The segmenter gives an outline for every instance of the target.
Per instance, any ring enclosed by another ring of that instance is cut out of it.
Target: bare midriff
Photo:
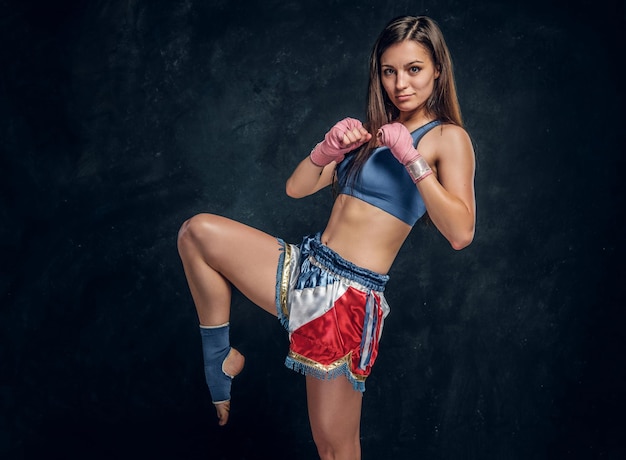
[[[395,258],[411,229],[409,225],[388,213],[355,197],[340,194],[335,201],[328,224],[321,237],[323,243],[342,257],[358,266],[382,274],[387,274]]]

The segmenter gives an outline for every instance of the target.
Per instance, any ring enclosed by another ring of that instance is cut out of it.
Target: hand
[[[344,159],[345,154],[357,148],[370,140],[372,136],[363,126],[359,120],[351,118],[345,118],[336,124],[326,134],[324,140],[318,144],[312,151],[310,155],[311,161],[316,165],[322,167],[334,161],[338,163]]]
[[[378,131],[378,139],[381,144],[387,146],[398,161],[405,166],[413,181],[417,183],[432,174],[432,171],[425,159],[422,156],[413,146],[414,141],[408,129],[401,123],[384,124]]]
[[[413,146],[413,139],[409,131],[403,124],[395,122],[396,123],[385,124],[379,129],[378,134],[379,142],[389,148],[396,159],[405,166],[421,156]]]

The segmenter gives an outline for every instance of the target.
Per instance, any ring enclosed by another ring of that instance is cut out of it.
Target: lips
[[[408,100],[413,96],[410,94],[407,95],[396,95],[396,100],[400,101],[401,102]]]

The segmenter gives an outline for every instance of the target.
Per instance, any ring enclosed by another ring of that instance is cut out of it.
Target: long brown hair
[[[367,114],[366,127],[373,136],[372,140],[358,150],[348,176],[353,178],[358,172],[376,146],[376,134],[380,127],[395,120],[399,115],[399,111],[390,100],[382,86],[380,61],[383,54],[392,45],[408,40],[412,40],[425,47],[428,51],[435,67],[439,72],[439,77],[435,80],[433,91],[426,103],[425,107],[428,115],[445,123],[450,123],[463,126],[460,108],[458,101],[451,58],[441,30],[434,20],[425,16],[401,16],[390,21],[380,34],[375,43],[370,58],[370,69],[367,102]]]

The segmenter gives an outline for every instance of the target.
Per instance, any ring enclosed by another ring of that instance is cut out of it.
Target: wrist
[[[311,151],[309,157],[311,163],[318,167],[323,167],[330,163],[331,159],[321,151],[321,141]]]
[[[315,146],[311,152],[309,156],[312,163],[319,167],[324,167],[334,161],[338,163],[343,160],[344,156],[340,149],[336,149],[328,145],[327,141],[322,141]]]
[[[321,165],[316,163],[316,162],[310,154],[308,157],[308,158],[311,164],[316,167],[319,168],[324,168],[325,166],[326,165]]]
[[[406,164],[405,167],[412,179],[415,184],[434,173],[424,158],[420,154],[417,157]]]

